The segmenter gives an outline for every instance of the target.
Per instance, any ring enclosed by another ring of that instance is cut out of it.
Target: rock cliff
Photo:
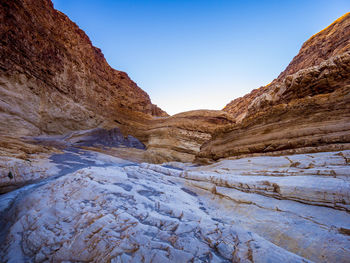
[[[283,72],[277,78],[267,85],[254,90],[250,93],[242,97],[235,99],[225,106],[223,110],[237,117],[239,122],[246,114],[251,113],[254,106],[259,106],[261,109],[270,105],[256,105],[259,97],[262,96],[267,100],[263,94],[267,92],[270,96],[273,92],[279,92],[276,99],[270,102],[274,104],[281,103],[277,99],[287,102],[295,98],[301,98],[309,95],[311,96],[332,91],[337,84],[349,84],[348,61],[348,56],[346,56],[346,61],[336,61],[330,60],[329,63],[325,62],[331,58],[346,53],[350,51],[350,13],[348,13],[338,19],[329,26],[313,36],[303,44],[299,52]],[[293,75],[303,69],[308,69],[296,75]],[[321,67],[316,68],[324,62]],[[326,82],[329,86],[324,85]],[[315,81],[317,77],[319,81]]]
[[[111,68],[106,61],[100,49],[94,47],[86,34],[64,14],[54,9],[50,0],[12,0],[14,1],[0,1],[0,122],[7,124],[0,127],[0,132],[23,135],[36,135],[44,133],[62,133],[70,131],[93,128],[110,123],[116,125],[127,122],[133,119],[147,119],[147,115],[160,116],[168,115],[151,102],[149,96],[132,81],[126,73]]]
[[[350,43],[350,15],[346,14],[331,25],[306,41],[299,53],[281,75],[269,84],[231,102],[221,111],[194,111],[180,114],[166,118],[167,114],[151,102],[149,96],[132,81],[126,73],[112,69],[106,61],[101,51],[92,45],[85,33],[65,15],[54,9],[50,0],[15,0],[0,3],[0,96],[0,121],[7,124],[0,127],[0,132],[5,139],[14,142],[9,136],[36,136],[42,134],[63,134],[75,131],[99,128],[113,129],[117,126],[124,135],[132,135],[139,139],[147,148],[146,160],[151,162],[178,161],[193,161],[195,156],[200,160],[215,160],[220,158],[256,154],[278,154],[311,151],[338,150],[349,148],[349,127]],[[20,155],[26,156],[31,147],[26,144],[20,144],[22,148]],[[12,148],[18,150],[17,144],[11,144]]]
[[[151,102],[149,96],[132,81],[126,73],[111,68],[106,61],[100,49],[94,47],[86,34],[64,14],[54,9],[50,0],[17,0],[1,3],[0,8],[0,58],[0,122],[8,125],[1,125],[0,129],[5,146],[0,145],[2,155],[9,156],[9,147],[25,160],[32,147],[24,142],[14,142],[21,136],[34,136],[46,134],[69,134],[73,131],[86,130],[87,132],[98,127],[108,129],[120,128],[124,135],[133,135],[142,141],[148,148],[147,154],[142,154],[142,159],[152,162],[161,162],[173,160],[184,161],[193,161],[202,144],[209,139],[216,128],[232,123],[232,119],[227,113],[219,111],[195,111],[164,118],[167,114]]]
[[[211,141],[207,142],[202,146],[199,158],[203,157],[215,159],[232,156],[240,156],[252,154],[277,154],[332,150],[349,148],[350,136],[350,24],[350,13],[348,13],[304,43],[299,53],[282,73],[270,84],[255,90],[243,97],[230,102],[223,110],[230,113],[235,119],[236,123],[217,130]]]

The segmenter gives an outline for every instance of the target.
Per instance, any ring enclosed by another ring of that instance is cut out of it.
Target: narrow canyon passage
[[[348,165],[350,151],[335,153],[321,153],[280,157],[260,157],[226,160],[207,166],[195,166],[191,164],[173,162],[160,165],[132,162],[101,153],[71,147],[50,157],[52,177],[43,180],[0,196],[1,215],[3,219],[1,238],[1,257],[10,262],[32,261],[41,262],[51,259],[56,262],[92,261],[97,262],[215,262],[306,262],[347,262],[350,258],[349,182]]]
[[[218,9],[205,1],[174,1],[170,4],[141,1],[83,1],[67,14],[57,6],[76,4],[80,1],[30,0],[0,1],[0,263],[41,262],[121,262],[125,263],[206,262],[278,263],[283,262],[350,263],[350,14],[337,3],[295,3],[298,8],[285,8],[285,1],[256,3],[245,1],[211,1]],[[91,15],[83,10],[93,2],[103,7],[104,11],[93,8]],[[113,2],[128,2],[132,8],[126,13]],[[79,13],[85,15],[93,29],[78,19]],[[200,103],[200,109],[188,107],[187,102]],[[339,7],[336,16],[325,6]],[[316,7],[323,7],[324,11],[318,14]],[[180,19],[169,20],[174,13]],[[209,108],[215,100],[221,103]],[[177,106],[170,113],[170,104]],[[185,11],[193,3],[193,10]],[[113,14],[109,20],[106,12]],[[154,31],[160,25],[162,31]]]

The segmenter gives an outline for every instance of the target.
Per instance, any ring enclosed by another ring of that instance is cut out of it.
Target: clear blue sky
[[[267,1],[199,0],[53,0],[55,8],[65,13],[86,32],[95,46],[101,48],[109,64],[116,69],[124,71],[143,89],[149,94],[153,102],[171,114],[194,109],[222,109],[228,102],[272,81],[288,64],[297,53],[303,42],[345,13],[350,11],[350,0],[285,0]]]

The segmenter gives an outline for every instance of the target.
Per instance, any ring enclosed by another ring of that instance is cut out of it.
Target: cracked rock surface
[[[84,155],[78,162],[89,161],[88,166],[49,180],[36,186],[28,186],[0,196],[2,226],[0,256],[4,262],[289,262],[346,262],[350,261],[349,166],[350,151],[274,157],[257,157],[223,161],[207,166],[198,166],[176,162],[159,165],[126,161],[98,153],[93,153],[97,160],[95,164]],[[67,169],[69,162],[62,164],[56,154],[50,163],[60,169]]]

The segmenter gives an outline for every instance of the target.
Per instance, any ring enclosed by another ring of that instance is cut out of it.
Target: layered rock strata
[[[132,81],[126,73],[112,69],[106,61],[100,49],[94,47],[85,33],[64,14],[54,9],[50,0],[15,0],[0,2],[0,9],[0,122],[7,124],[0,127],[0,132],[24,135],[36,135],[44,133],[63,133],[74,130],[88,129],[110,123],[117,125],[133,118],[139,120],[141,116],[147,119],[145,115],[166,116],[166,113],[151,103],[149,96]]]
[[[347,13],[329,26],[313,36],[303,44],[298,54],[278,77],[269,84],[253,91],[243,97],[235,99],[225,106],[223,110],[237,117],[238,121],[243,119],[247,115],[251,114],[254,107],[258,107],[262,108],[283,102],[288,102],[296,98],[300,98],[324,93],[328,93],[334,90],[341,85],[349,84],[349,72],[348,68],[349,60],[348,55],[343,54],[350,52],[350,13]],[[260,96],[264,96],[259,100],[265,99],[267,104],[257,103]],[[271,96],[270,100],[266,99],[267,95]],[[299,74],[293,75],[304,69]],[[331,59],[331,58],[339,56],[339,58]],[[254,99],[257,102],[253,103]],[[326,63],[321,65],[324,61]]]
[[[169,118],[161,118],[168,115],[151,103],[148,95],[137,86],[125,73],[112,69],[107,63],[101,51],[93,46],[83,31],[63,14],[54,9],[50,1],[15,0],[1,3],[0,8],[1,15],[0,32],[0,96],[0,122],[7,124],[0,127],[0,131],[11,143],[18,137],[18,144],[28,145],[20,136],[33,136],[51,134],[63,134],[67,137],[72,136],[72,131],[77,131],[74,136],[81,139],[82,134],[87,134],[97,127],[109,130],[119,128],[125,137],[132,135],[138,138],[148,149],[147,154],[138,152],[141,157],[152,162],[162,162],[171,160],[184,161],[192,161],[203,143],[209,139],[216,128],[232,123],[232,118],[226,113],[219,111],[196,111],[176,115]],[[22,154],[22,160],[27,158],[27,154]],[[112,147],[117,145],[102,145]],[[100,140],[103,136],[97,136]]]
[[[199,153],[201,145],[212,138],[212,135],[217,128],[226,126],[233,123],[234,119],[228,114],[222,111],[206,110],[199,110],[195,111],[191,111],[178,114],[165,118],[159,118],[151,121],[149,125],[148,130],[144,132],[144,136],[146,136],[145,144],[147,145],[147,151],[151,154],[160,156],[162,158],[157,162],[172,161],[177,161],[190,162],[194,161],[195,156]]]
[[[63,14],[55,10],[49,0],[14,0],[0,2],[0,122],[5,125],[0,126],[0,194],[0,216],[0,259],[5,262],[83,262],[319,262],[349,262],[350,248],[349,197],[350,151],[336,151],[348,148],[350,126],[349,57],[349,14],[344,16],[305,43],[299,54],[281,75],[269,85],[233,102],[222,111],[195,111],[178,114],[170,117],[150,102],[149,97],[125,73],[111,69],[99,49],[93,47],[87,36]],[[140,162],[193,161],[195,156],[202,161],[216,160],[225,157],[242,158],[238,160],[225,160],[206,166],[199,166],[188,163],[171,162],[159,165]],[[334,152],[271,157],[241,157],[262,154],[271,155],[292,154],[306,151],[330,151]]]
[[[349,20],[350,15],[346,14],[331,25],[305,42],[299,53],[281,75],[270,84],[230,103],[223,109],[229,114],[219,111],[195,111],[176,115],[169,118],[153,118],[152,116],[166,116],[166,114],[150,102],[148,95],[138,87],[125,73],[112,69],[107,63],[99,49],[93,47],[88,37],[72,22],[65,15],[54,9],[50,1],[15,0],[1,4],[0,43],[0,96],[0,121],[7,124],[0,127],[0,132],[7,136],[50,134],[61,134],[77,130],[84,130],[98,127],[109,129],[119,127],[125,136],[132,135],[139,139],[147,148],[149,162],[178,161],[193,161],[195,154],[200,161],[215,160],[226,157],[259,154],[279,154],[312,151],[339,150],[349,148],[349,87],[350,83]]]
[[[41,182],[0,196],[1,229],[0,238],[0,257],[6,262],[81,261],[110,262],[346,262],[350,261],[349,178],[350,151],[332,153],[322,153],[275,157],[261,157],[226,160],[207,166],[196,166],[175,162],[159,165],[145,163],[139,164],[92,152],[55,154],[52,159],[60,177]],[[81,165],[81,169],[73,170]]]
[[[277,154],[333,150],[350,148],[350,63],[350,14],[348,13],[336,21],[331,25],[305,42],[299,53],[281,75],[270,84],[253,91],[249,94],[233,101],[223,109],[233,115],[236,120],[235,124],[217,130],[211,141],[205,142],[198,157],[216,159],[232,156],[240,156],[252,154]]]

